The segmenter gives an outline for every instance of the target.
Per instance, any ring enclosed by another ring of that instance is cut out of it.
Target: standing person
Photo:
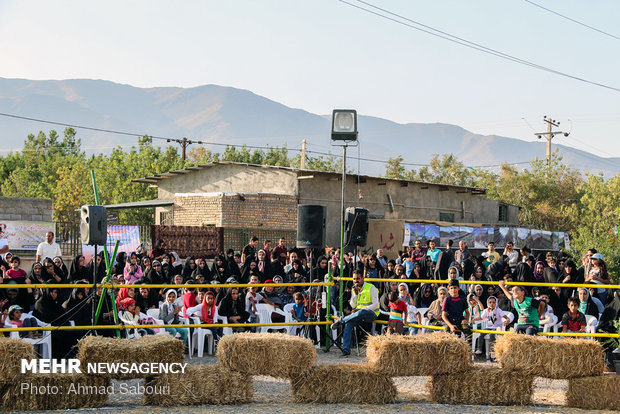
[[[8,252],[9,252],[9,247],[8,240],[3,237],[5,237],[4,232],[6,228],[6,224],[2,223],[0,225],[0,254],[4,254]]]
[[[608,284],[610,283],[609,277],[606,265],[603,259],[603,255],[599,253],[595,253],[590,257],[591,265],[589,271],[585,275],[585,283],[593,283],[601,285]],[[603,288],[598,288],[598,296],[604,306],[606,303],[606,299],[607,291]]]
[[[513,304],[518,316],[517,322],[515,325],[515,333],[524,333],[528,335],[535,335],[538,333],[539,325],[539,321],[542,316],[545,306],[544,302],[533,298],[525,296],[526,292],[524,288],[520,286],[514,286],[512,289],[512,293],[506,289],[505,281],[501,280],[499,282],[500,287],[508,299],[513,299]]]
[[[507,243],[503,253],[508,259],[508,264],[512,272],[513,271],[514,271],[519,261],[518,262],[519,257],[519,253],[518,252],[514,250],[514,245],[512,241],[507,242]]]
[[[341,326],[344,328],[342,340],[342,350],[341,358],[350,355],[350,348],[353,328],[363,323],[369,323],[376,319],[379,313],[379,296],[377,288],[370,283],[365,283],[363,275],[358,269],[353,272],[353,289],[351,292],[350,304],[353,310],[350,315],[342,317],[332,325],[332,329],[336,329]]]
[[[488,249],[487,251],[482,253],[482,256],[487,259],[484,261],[485,268],[487,268],[492,264],[498,261],[501,257],[499,253],[494,249],[495,245],[494,242],[489,242],[488,245]]]
[[[383,249],[378,249],[376,253],[377,262],[385,269],[387,268],[387,259],[384,255]]]
[[[422,249],[422,245],[420,240],[419,239],[414,241],[414,248],[411,252],[411,258],[413,262],[418,262],[423,259],[426,255],[426,252]]]
[[[271,240],[268,240],[268,239],[264,241],[263,245],[263,249],[262,249],[265,253],[265,260],[269,262],[273,261],[272,260],[272,255]]]
[[[468,323],[470,316],[467,300],[461,293],[460,283],[457,279],[451,279],[448,285],[449,296],[445,300],[442,307],[442,318],[447,327],[449,332],[456,333],[458,329],[465,334],[467,338],[471,337],[471,330],[468,325]]]
[[[247,245],[243,248],[241,260],[243,264],[250,260],[254,260],[257,258],[257,254],[256,247],[258,244],[259,240],[257,236],[252,236],[252,237],[248,245]]]
[[[467,248],[467,244],[464,240],[460,240],[462,241],[459,241],[459,248],[454,254],[454,260],[458,265],[463,266],[463,264],[466,260],[471,258],[472,256],[470,252]]]
[[[44,259],[49,258],[51,259],[58,256],[62,256],[62,252],[58,243],[54,243],[54,234],[51,230],[46,233],[46,240],[38,245],[36,253],[36,262],[42,262]]]
[[[390,311],[388,325],[388,333],[393,334],[403,334],[404,323],[407,319],[407,304],[401,300],[399,296],[399,292],[389,292],[389,305]]]
[[[429,240],[427,244],[428,249],[426,254],[430,257],[433,263],[436,263],[441,252],[441,250],[437,248],[435,243],[433,240]]]
[[[281,237],[279,240],[279,244],[273,248],[272,252],[271,253],[271,257],[275,260],[276,258],[280,258],[282,253],[284,253],[286,257],[288,251],[286,245],[286,241],[285,237]]]

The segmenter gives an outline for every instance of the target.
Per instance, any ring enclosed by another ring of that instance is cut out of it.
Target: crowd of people
[[[564,252],[542,252],[535,257],[527,246],[517,250],[511,242],[499,253],[491,241],[486,252],[474,255],[463,240],[454,249],[450,240],[442,250],[430,239],[424,247],[420,239],[393,257],[387,257],[382,250],[342,254],[343,269],[340,269],[341,253],[339,249],[319,250],[288,248],[283,237],[273,248],[269,239],[260,246],[258,237],[253,237],[240,253],[229,249],[211,260],[204,257],[187,257],[182,260],[176,252],[167,249],[165,241],[159,239],[149,253],[142,247],[134,252],[117,254],[111,272],[115,284],[133,284],[136,288],[122,288],[115,291],[115,304],[122,321],[140,326],[141,334],[153,334],[147,325],[153,321],[143,317],[147,310],[155,309],[158,317],[167,324],[177,324],[183,318],[194,317],[205,323],[217,323],[221,316],[233,323],[256,322],[258,318],[257,304],[262,303],[273,305],[272,322],[285,322],[284,308],[288,303],[294,321],[325,320],[327,314],[322,295],[326,287],[196,288],[195,284],[301,283],[324,280],[329,272],[336,278],[342,276],[353,279],[342,284],[343,309],[335,328],[342,328],[343,355],[349,353],[353,326],[370,324],[374,319],[385,319],[392,333],[408,332],[405,322],[444,327],[451,331],[467,333],[473,327],[502,328],[533,335],[555,320],[565,332],[584,332],[588,318],[599,331],[612,332],[614,321],[620,317],[620,291],[604,289],[610,280],[603,256],[592,248],[576,261]],[[20,312],[52,325],[62,325],[74,321],[75,325],[114,324],[113,305],[108,295],[103,297],[103,310],[97,321],[93,321],[92,301],[100,302],[101,289],[92,292],[91,285],[106,278],[106,268],[102,252],[88,263],[83,255],[77,255],[66,267],[51,231],[37,251],[37,259],[28,272],[21,268],[21,259],[7,251],[0,262],[1,282],[16,284],[14,288],[0,290],[4,324],[31,326],[34,322]],[[83,332],[53,333],[55,357],[65,356]],[[518,286],[505,285],[506,282],[559,283],[593,284],[590,288]],[[27,284],[72,283],[76,288],[32,289]],[[325,342],[325,330],[308,329],[314,341],[322,346]],[[331,291],[331,305],[339,305],[340,283],[336,283]],[[187,329],[165,328],[169,332],[187,342]],[[465,280],[498,282],[494,285],[458,283]],[[171,287],[162,289],[139,287],[143,284],[165,284]],[[402,279],[401,283],[395,282],[363,281],[369,279]],[[215,340],[222,335],[222,328],[212,328]],[[479,341],[476,353],[483,353],[484,341]],[[112,330],[101,330],[102,335],[114,335]],[[607,348],[607,359],[611,361],[611,350]],[[420,284],[416,279],[431,281]]]

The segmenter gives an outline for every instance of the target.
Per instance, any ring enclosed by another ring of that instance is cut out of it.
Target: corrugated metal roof
[[[252,164],[224,161],[220,161],[207,164],[203,164],[178,170],[170,171],[166,173],[152,175],[147,177],[135,179],[131,181],[137,183],[155,184],[164,179],[178,175],[185,174],[200,170],[209,168],[220,165],[233,165],[260,168],[284,170],[294,172],[299,176],[319,174],[330,175],[336,177],[340,177],[342,173],[313,170],[303,170],[290,167]],[[361,179],[370,179],[390,181],[394,181],[404,183],[412,183],[442,187],[469,190],[474,194],[486,194],[486,188],[472,187],[447,184],[432,183],[421,181],[397,179],[371,176],[367,175],[347,174],[347,177],[358,177]]]
[[[173,200],[159,200],[150,200],[131,202],[115,204],[108,205],[104,206],[109,210],[120,209],[141,208],[150,207],[157,207],[168,206],[173,205]]]

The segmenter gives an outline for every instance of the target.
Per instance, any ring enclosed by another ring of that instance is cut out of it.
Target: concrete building
[[[156,209],[156,224],[255,228],[297,230],[297,204],[319,204],[327,206],[327,245],[339,245],[340,237],[341,174],[337,173],[303,170],[284,167],[263,166],[228,162],[217,162],[132,180],[137,183],[145,183],[158,188],[158,199],[142,203]],[[345,207],[354,206],[368,208],[371,219],[383,219],[428,220],[458,223],[476,223],[492,226],[518,226],[518,207],[498,202],[484,197],[486,189],[348,174],[346,185]],[[141,203],[129,203],[134,206]]]

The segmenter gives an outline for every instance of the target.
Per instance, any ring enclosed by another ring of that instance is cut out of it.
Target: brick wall
[[[52,206],[52,202],[50,199],[28,198],[0,197],[0,220],[31,221],[36,221],[51,222],[53,213]]]
[[[295,230],[297,225],[297,197],[284,195],[270,194],[221,194],[205,195],[198,194],[195,196],[191,195],[175,196],[174,201],[174,225],[187,226],[203,226],[209,224],[214,224],[219,227],[258,228]]]

